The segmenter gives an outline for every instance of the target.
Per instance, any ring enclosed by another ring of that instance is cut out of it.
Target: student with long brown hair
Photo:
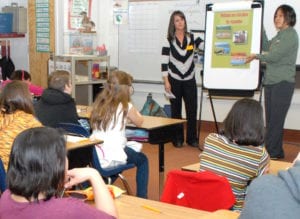
[[[7,169],[8,161],[12,143],[15,137],[22,131],[29,128],[33,127],[42,126],[42,124],[35,118],[32,100],[32,97],[29,91],[27,84],[24,82],[15,80],[9,83],[4,87],[0,95],[0,110],[1,108],[0,117],[0,156],[4,164],[5,169]]]
[[[134,163],[137,168],[136,180],[137,184],[137,197],[147,198],[148,174],[148,159],[142,152],[138,152],[129,147],[126,146],[127,140],[125,134],[125,130],[127,121],[131,122],[137,126],[140,126],[143,122],[143,117],[136,108],[132,105],[130,96],[133,92],[132,84],[133,80],[132,76],[125,72],[121,71],[115,71],[110,74],[102,92],[97,97],[93,105],[90,121],[93,132],[92,133],[91,138],[95,138],[103,140],[104,142],[101,146],[97,146],[96,149],[99,161],[102,168],[112,167],[121,164],[130,163]]]

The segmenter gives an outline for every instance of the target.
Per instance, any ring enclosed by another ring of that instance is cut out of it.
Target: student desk
[[[176,125],[184,123],[186,120],[177,119],[160,117],[146,116],[142,116],[144,117],[144,121],[141,127],[137,127],[129,125],[126,127],[129,129],[143,129],[147,131],[149,136],[148,135],[148,140],[147,142],[151,144],[157,144],[159,148],[158,158],[159,162],[159,196],[160,194],[161,196],[164,183],[164,144],[173,140],[176,136],[175,137],[174,127],[176,127]]]
[[[279,170],[285,170],[292,166],[293,164],[289,162],[274,160],[270,160],[270,165],[269,172],[270,174],[277,175]],[[190,165],[184,166],[180,169],[187,171],[191,171],[195,172],[199,171],[200,167],[200,163],[198,162]]]
[[[161,195],[163,187],[164,181],[164,144],[172,141],[175,137],[174,127],[176,127],[176,125],[184,123],[187,120],[169,118],[159,117],[148,116],[144,116],[144,121],[141,127],[136,127],[132,125],[128,124],[127,127],[129,129],[143,129],[147,131],[149,136],[147,142],[151,144],[156,144],[159,148],[159,154],[158,152],[159,160],[159,195]],[[83,118],[90,118],[91,107],[87,106],[77,105],[77,111],[78,115]]]
[[[94,140],[86,139],[81,141],[75,142],[71,142],[67,141],[67,146],[66,144],[67,150],[71,150],[80,148],[92,146],[96,144],[100,144],[104,141],[100,140]]]
[[[120,219],[141,219],[139,218],[148,219],[182,219],[187,218],[196,219],[201,218],[205,219],[211,218],[211,219],[215,218],[230,219],[237,219],[239,215],[238,213],[227,210],[223,210],[214,212],[210,212],[189,208],[156,201],[125,195],[121,195],[119,198],[115,199],[115,204],[116,204],[119,216]]]

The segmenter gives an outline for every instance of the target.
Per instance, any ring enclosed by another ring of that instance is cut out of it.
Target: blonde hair
[[[70,73],[67,71],[62,70],[58,70],[51,73],[48,79],[48,87],[50,88],[59,90],[63,92],[65,88],[65,85],[69,85],[70,83]]]
[[[121,71],[115,71],[110,73],[107,82],[104,86],[103,90],[101,92],[97,97],[94,103],[93,103],[90,121],[92,129],[102,129],[106,131],[109,125],[113,122],[113,128],[116,124],[116,119],[117,115],[116,114],[119,104],[121,103],[123,108],[122,114],[122,127],[124,127],[125,119],[127,115],[128,111],[128,104],[130,101],[130,93],[129,88],[132,84],[133,79],[132,76],[125,72]]]

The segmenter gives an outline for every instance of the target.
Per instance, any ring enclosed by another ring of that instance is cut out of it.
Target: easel
[[[216,118],[215,107],[214,109],[213,99],[216,97],[222,99],[236,99],[249,97],[253,97],[255,92],[260,92],[259,97],[259,103],[261,103],[262,97],[263,88],[263,84],[264,66],[261,66],[259,84],[256,90],[224,90],[206,89],[203,85],[203,70],[201,70],[201,83],[200,104],[199,114],[198,129],[198,139],[200,139],[201,123],[203,100],[203,94],[204,90],[208,90],[208,97],[209,99],[212,112],[216,131],[216,133],[219,133],[219,128],[218,123]]]
[[[204,90],[208,90],[208,95],[213,115],[216,130],[217,134],[220,131],[218,125],[213,100],[214,98],[231,99],[231,100],[254,96],[254,91],[260,91],[259,103],[261,102],[262,90],[262,82],[263,76],[261,68],[258,63],[254,63],[250,68],[246,70],[248,74],[239,74],[239,70],[230,68],[230,65],[218,65],[216,61],[213,65],[211,60],[216,59],[220,64],[220,57],[227,54],[233,50],[232,45],[228,43],[228,32],[231,33],[232,28],[231,24],[236,20],[230,20],[233,14],[234,19],[240,15],[220,10],[223,7],[220,3],[206,4],[206,20],[205,37],[205,48],[208,43],[209,52],[204,55],[204,66],[205,74],[201,70],[201,85],[200,104],[198,128],[198,138],[200,138],[201,122],[203,102],[203,94]],[[259,0],[253,0],[253,2],[238,2],[234,5],[239,4],[240,8],[244,8],[242,10],[250,10],[256,13],[256,17],[247,17],[253,21],[257,18],[256,22],[250,23],[254,25],[250,27],[254,30],[262,30],[263,6],[263,1]],[[229,18],[226,23],[219,22],[223,19],[219,18],[218,23],[214,23],[214,18],[216,15],[220,16],[220,11],[225,15],[227,14]],[[241,42],[246,43],[247,34],[242,37],[238,34],[244,34],[248,32],[241,32],[237,31],[238,40],[236,41],[237,47]],[[217,35],[213,30],[219,26],[219,39],[215,41],[221,44],[214,44],[213,37]],[[238,62],[241,60],[235,59],[225,61],[234,65],[246,64]],[[258,52],[258,44],[251,43],[251,51]],[[252,35],[252,42],[258,41],[259,35]],[[224,31],[223,27],[227,27],[230,31]],[[226,86],[222,87],[225,80],[227,82]],[[206,58],[209,64],[210,65],[205,65]],[[229,83],[236,86],[228,86]],[[214,9],[218,13],[215,15]],[[247,23],[244,24],[246,30]],[[209,49],[214,48],[214,51]],[[227,43],[222,44],[223,41]],[[247,12],[245,15],[249,15]]]

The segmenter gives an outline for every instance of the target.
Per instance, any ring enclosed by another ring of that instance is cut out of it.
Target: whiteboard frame
[[[205,48],[204,62],[203,75],[203,87],[207,89],[226,90],[255,90],[259,87],[260,81],[260,65],[258,60],[255,60],[250,63],[250,69],[223,68],[211,68],[211,57],[213,38],[213,28],[209,28],[213,26],[214,18],[214,10],[210,10],[213,4],[208,4],[206,8],[206,19]],[[253,11],[253,22],[252,24],[256,34],[253,34],[252,39],[251,49],[251,53],[260,53],[261,49],[261,44],[256,42],[261,42],[262,25],[263,15],[263,5],[259,2],[252,2],[251,7]],[[233,4],[230,2],[225,3],[221,3],[224,4]],[[242,8],[237,10],[244,10],[248,8]],[[219,2],[214,4],[220,4]]]

